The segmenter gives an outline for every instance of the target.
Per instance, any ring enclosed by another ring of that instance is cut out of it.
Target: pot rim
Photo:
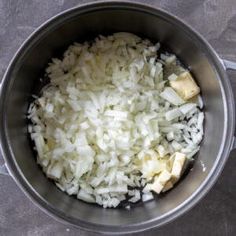
[[[126,1],[99,1],[81,5],[68,9],[52,17],[38,27],[24,42],[15,54],[8,67],[1,82],[0,91],[0,150],[3,154],[3,157],[10,174],[21,189],[36,205],[46,213],[61,222],[69,224],[85,230],[96,232],[111,234],[128,233],[132,233],[139,232],[163,225],[182,215],[196,205],[210,189],[216,181],[222,170],[229,154],[234,139],[235,115],[234,99],[231,86],[225,68],[218,55],[208,42],[196,31],[191,27],[175,16],[162,9],[146,4]],[[206,178],[194,193],[177,207],[168,212],[158,219],[154,219],[137,224],[118,226],[105,225],[90,223],[70,217],[50,205],[31,187],[16,163],[9,139],[7,133],[7,119],[5,115],[7,92],[12,84],[10,83],[11,73],[17,63],[32,45],[48,32],[61,24],[65,21],[75,16],[94,11],[104,10],[102,9],[125,9],[143,12],[149,14],[155,15],[168,21],[172,20],[176,21],[181,30],[195,39],[199,46],[203,45],[207,52],[211,58],[213,63],[217,69],[220,76],[220,85],[223,98],[225,113],[223,140],[216,160],[211,170]]]

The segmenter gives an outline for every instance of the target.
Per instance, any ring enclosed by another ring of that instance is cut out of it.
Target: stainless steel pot
[[[60,220],[84,229],[98,232],[111,233],[137,232],[160,226],[176,218],[194,206],[206,193],[213,185],[221,172],[234,143],[235,111],[232,89],[226,73],[227,68],[236,69],[236,63],[221,60],[212,47],[194,30],[175,17],[159,9],[140,4],[124,2],[106,2],[108,1],[80,6],[64,12],[49,20],[35,31],[26,41],[16,54],[10,64],[1,83],[0,98],[0,132],[1,150],[5,163],[0,169],[2,173],[7,170],[27,196],[31,199],[43,210],[50,215]],[[206,119],[205,124],[205,137],[193,168],[173,190],[153,201],[138,205],[129,211],[124,209],[103,209],[98,206],[85,203],[67,195],[59,190],[53,183],[46,178],[36,163],[32,148],[27,135],[27,128],[26,113],[29,100],[47,64],[53,56],[58,56],[67,46],[75,41],[82,41],[90,39],[99,34],[107,34],[116,31],[127,31],[161,42],[181,59],[183,63],[189,66],[201,89],[204,102]],[[202,170],[201,162],[206,166],[206,172]]]

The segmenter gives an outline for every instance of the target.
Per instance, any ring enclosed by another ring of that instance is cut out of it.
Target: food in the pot
[[[170,80],[170,86],[185,100],[187,100],[193,97],[198,94],[199,94],[200,90],[191,75],[188,71],[182,73],[175,79]]]
[[[46,71],[51,83],[44,87],[40,95],[30,104],[28,117],[31,122],[29,126],[30,136],[34,143],[38,162],[47,176],[55,181],[56,185],[63,191],[87,202],[96,203],[105,207],[116,207],[123,201],[134,203],[140,200],[147,201],[153,198],[153,192],[158,194],[170,190],[180,178],[183,171],[187,164],[199,150],[199,145],[203,136],[203,125],[204,115],[202,111],[202,102],[199,89],[189,72],[181,66],[175,55],[159,52],[160,44],[153,44],[148,40],[129,33],[116,33],[107,37],[99,36],[92,42],[71,45],[65,53],[62,59],[53,59]]]

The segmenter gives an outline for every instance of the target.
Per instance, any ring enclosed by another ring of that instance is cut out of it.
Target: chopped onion
[[[165,113],[166,120],[170,121],[179,117],[182,115],[181,110],[180,112],[179,108],[175,108],[171,110],[169,110],[169,111]]]
[[[45,71],[51,82],[42,89],[40,97],[34,96],[35,101],[29,105],[27,118],[31,121],[28,131],[37,151],[37,161],[42,167],[48,178],[53,179],[58,187],[70,195],[76,195],[78,199],[92,203],[96,203],[105,207],[116,207],[124,200],[134,203],[140,200],[147,201],[153,199],[151,184],[156,178],[163,182],[158,186],[160,191],[165,190],[163,176],[174,167],[171,157],[175,152],[180,152],[190,159],[197,153],[203,134],[204,113],[199,110],[203,107],[202,99],[199,95],[197,104],[189,101],[184,101],[169,85],[171,81],[177,79],[180,70],[185,71],[176,61],[176,56],[168,53],[162,54],[158,58],[160,44],[153,45],[149,40],[143,40],[132,33],[120,32],[106,37],[100,35],[93,43],[87,42],[80,44],[76,43],[68,48],[61,60],[54,58]],[[170,65],[178,68],[172,71],[170,75],[165,71]],[[170,182],[168,186],[174,186]]]
[[[142,201],[144,202],[149,201],[153,199],[153,194],[150,192],[146,193],[145,192],[142,196]]]
[[[196,107],[196,104],[192,103],[189,103],[185,104],[179,107],[179,109],[184,115],[185,113],[185,115]]]
[[[159,95],[163,98],[172,104],[177,106],[178,105],[184,104],[186,102],[170,87],[166,87],[162,93]]]

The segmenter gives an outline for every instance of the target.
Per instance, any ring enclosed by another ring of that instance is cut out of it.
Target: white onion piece
[[[153,199],[153,194],[150,192],[146,193],[145,192],[142,196],[142,201],[144,202],[149,201]]]
[[[185,104],[179,107],[179,110],[184,114],[186,114],[196,107],[196,104],[192,103],[188,103],[186,104]]]
[[[162,93],[159,95],[163,98],[172,104],[177,106],[178,105],[184,104],[186,102],[170,87],[166,87]]]
[[[175,108],[171,110],[169,110],[169,111],[165,113],[166,120],[170,121],[179,117],[182,115],[181,110],[180,112],[179,108]]]

